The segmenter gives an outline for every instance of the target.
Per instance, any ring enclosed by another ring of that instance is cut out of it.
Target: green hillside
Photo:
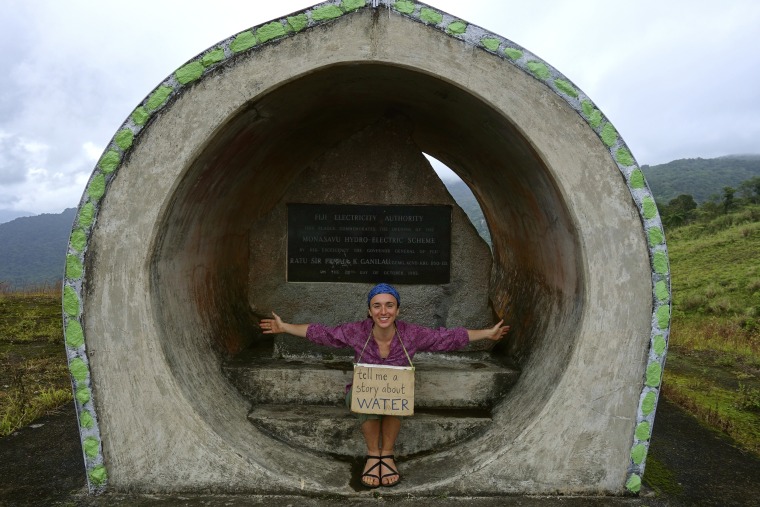
[[[10,222],[0,224],[0,282],[16,287],[57,283],[62,279],[68,240],[76,212],[73,207],[59,214],[44,214],[36,216],[18,218]]]
[[[690,225],[666,230],[672,277],[673,312],[668,359],[663,382],[663,392],[665,396],[693,413],[706,424],[731,436],[743,447],[760,455],[760,205],[748,204],[737,211],[710,219],[702,219]]]
[[[682,194],[691,195],[697,203],[703,203],[710,200],[712,196],[721,194],[723,188],[727,186],[738,188],[741,183],[754,177],[760,176],[760,155],[750,155],[738,156],[734,155],[710,159],[682,159],[663,164],[651,166],[643,164],[642,169],[658,204],[664,204]]]

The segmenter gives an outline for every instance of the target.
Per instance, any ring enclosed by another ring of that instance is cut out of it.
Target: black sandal
[[[371,489],[379,488],[383,479],[379,476],[381,470],[379,468],[383,462],[380,456],[367,455],[365,460],[373,459],[377,459],[378,461],[376,464],[372,465],[369,469],[362,473],[360,481],[364,487]],[[375,479],[379,482],[375,485],[369,484],[364,481],[364,477],[369,477]],[[378,474],[370,474],[376,468],[378,468]]]
[[[397,470],[387,464],[382,460],[387,459],[392,459],[395,464],[395,459],[394,455],[387,455],[383,456],[379,456],[379,463],[381,463],[383,467],[385,467],[392,472],[387,474],[382,474],[382,467],[379,473],[381,473],[379,481],[381,486],[386,487],[393,487],[399,484],[401,480],[401,476]],[[383,484],[383,479],[387,477],[391,477],[395,475],[398,476],[398,480],[390,484]]]

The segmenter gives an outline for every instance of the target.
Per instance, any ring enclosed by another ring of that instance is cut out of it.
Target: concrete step
[[[365,456],[366,448],[358,420],[346,407],[290,405],[258,405],[249,413],[249,421],[275,439],[319,453],[352,458]],[[395,452],[398,457],[407,457],[430,452],[436,452],[475,436],[485,429],[491,422],[489,412],[479,410],[461,411],[424,409],[402,419],[402,429],[396,443]]]
[[[328,361],[318,358],[305,358],[301,360],[276,359],[261,357],[246,357],[226,364],[223,368],[225,374],[232,384],[255,405],[267,404],[282,405],[324,405],[343,406],[345,387],[352,379],[352,363],[345,361]],[[415,357],[415,408],[439,408],[462,409],[473,408],[488,409],[509,390],[516,381],[519,374],[517,370],[500,363],[485,353],[473,357],[421,353]]]

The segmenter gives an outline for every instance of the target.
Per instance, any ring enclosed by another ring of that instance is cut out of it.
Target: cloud
[[[317,0],[283,0],[276,2],[181,0],[136,0],[127,4],[89,0],[35,0],[4,0],[0,20],[0,61],[4,74],[0,84],[0,208],[49,212],[77,205],[97,159],[133,108],[170,73],[210,46],[249,27],[312,6]],[[755,31],[760,24],[760,3],[749,0],[716,3],[679,0],[643,0],[625,3],[596,0],[526,2],[430,0],[434,6],[514,41],[548,62],[580,87],[612,121],[641,164],[654,164],[685,157],[716,156],[740,152],[758,152],[757,143],[760,134],[760,52],[756,51]]]

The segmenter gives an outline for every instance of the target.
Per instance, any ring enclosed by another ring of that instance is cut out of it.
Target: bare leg
[[[382,420],[381,431],[382,439],[382,443],[380,451],[380,456],[394,456],[395,442],[399,433],[401,425],[401,421],[398,417],[392,416],[384,416]],[[395,484],[400,480],[400,476],[396,472],[397,468],[395,462],[392,458],[384,458],[383,464],[380,468],[380,475],[383,486],[391,486]]]
[[[368,458],[363,473],[368,473],[372,475],[362,476],[361,480],[364,485],[370,487],[376,487],[380,485],[380,478],[383,467],[377,465],[379,461],[380,450],[381,420],[377,419],[366,421],[360,426],[366,443],[368,456],[375,456],[375,458]]]

